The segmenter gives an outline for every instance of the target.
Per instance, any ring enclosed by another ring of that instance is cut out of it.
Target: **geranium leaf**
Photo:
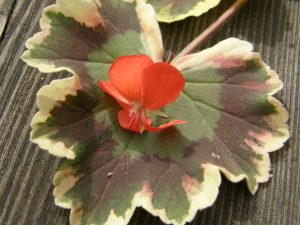
[[[161,132],[137,134],[121,128],[118,122],[117,115],[120,107],[115,100],[100,91],[96,84],[100,80],[106,80],[111,63],[119,56],[138,54],[148,54],[155,61],[160,61],[163,53],[160,32],[152,6],[141,0],[131,3],[118,0],[58,0],[57,4],[49,7],[45,10],[41,22],[42,31],[27,42],[28,51],[24,53],[23,58],[29,65],[34,66],[45,72],[67,70],[75,75],[70,78],[54,81],[40,90],[38,94],[38,112],[32,122],[31,140],[54,155],[68,158],[57,173],[54,180],[55,188],[54,192],[56,204],[71,209],[71,225],[127,224],[136,207],[141,206],[166,223],[182,224],[193,219],[197,210],[210,206],[214,202],[218,192],[221,170],[233,183],[245,179],[251,192],[255,193],[259,183],[268,181],[270,166],[268,153],[281,147],[288,137],[286,121],[288,116],[284,108],[272,95],[282,88],[282,84],[275,72],[263,63],[258,53],[253,53],[251,44],[234,38],[228,39],[211,48],[195,54],[173,59],[172,65],[179,69],[186,80],[185,89],[176,101],[163,109],[170,118],[152,117],[154,125],[166,123],[174,118],[184,120],[188,123],[167,129]]]
[[[155,13],[152,7],[141,0],[136,3],[130,3],[118,0],[58,0],[56,5],[53,5],[45,9],[40,23],[42,31],[27,41],[26,45],[29,50],[25,52],[22,58],[30,65],[38,68],[43,72],[53,72],[66,70],[79,75],[83,85],[92,92],[96,90],[92,88],[98,81],[107,79],[107,72],[112,62],[119,56],[137,54],[143,54],[147,53],[155,61],[161,61],[163,53],[162,40],[158,24],[155,18]]]
[[[212,48],[176,60],[171,63],[182,71],[187,83],[181,98],[185,100],[190,113],[194,111],[195,115],[202,117],[198,126],[202,128],[203,134],[199,133],[201,139],[199,147],[209,146],[208,157],[212,157],[213,164],[219,166],[222,172],[233,182],[237,182],[245,178],[252,194],[256,192],[258,183],[268,181],[270,166],[268,152],[279,149],[288,138],[289,134],[287,124],[288,114],[279,101],[271,96],[282,88],[282,83],[275,72],[264,63],[258,53],[253,53],[251,43],[232,38],[221,42]],[[198,133],[190,127],[187,131],[191,134]],[[203,149],[200,154],[205,154]],[[176,107],[175,103],[172,107]]]
[[[152,4],[155,9],[157,13],[157,19],[162,22],[168,22],[168,23],[184,19],[187,17],[192,16],[199,16],[219,4],[220,0],[184,0],[186,1],[178,0],[146,0],[151,4]]]
[[[268,153],[281,147],[288,137],[287,114],[282,106],[272,95],[282,88],[282,84],[275,73],[261,61],[259,54],[253,53],[251,44],[232,38],[224,41],[211,48],[195,54],[186,56],[171,63],[181,70],[186,80],[185,90],[176,101],[163,109],[168,116],[185,120],[187,124],[173,127],[161,132],[153,133],[136,134],[121,128],[117,120],[117,113],[120,108],[110,96],[104,95],[100,98],[93,97],[81,86],[77,77],[54,81],[39,92],[38,99],[40,111],[33,120],[32,140],[54,154],[75,159],[65,161],[55,177],[54,183],[56,187],[54,192],[56,203],[64,208],[71,208],[71,224],[127,224],[135,208],[141,206],[166,223],[182,224],[193,219],[197,210],[210,206],[216,198],[220,181],[220,169],[233,183],[245,179],[252,194],[257,190],[258,183],[265,182],[269,179],[270,163]],[[154,121],[160,124],[166,119],[157,117]]]
[[[191,220],[198,209],[207,207],[214,202],[220,181],[220,175],[216,166],[199,162],[196,167],[188,165],[192,155],[184,149],[191,145],[191,141],[182,136],[179,130],[172,128],[167,131],[158,133],[145,133],[141,135],[124,130],[119,125],[116,117],[119,107],[109,96],[105,96],[95,104],[95,99],[83,90],[77,77],[72,77],[66,79],[53,81],[50,85],[44,87],[38,94],[38,104],[41,110],[34,118],[32,124],[32,141],[47,149],[53,154],[60,153],[75,159],[66,161],[56,175],[54,181],[56,188],[54,192],[57,204],[63,207],[72,208],[71,219],[71,224],[127,224],[136,206],[142,206],[155,215],[159,215],[166,223],[182,224],[187,218]]]

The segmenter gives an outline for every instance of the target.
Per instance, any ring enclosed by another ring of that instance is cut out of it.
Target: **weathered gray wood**
[[[0,225],[68,225],[69,211],[55,206],[52,195],[53,188],[52,179],[60,161],[29,142],[30,120],[36,111],[35,100],[35,95],[38,89],[52,80],[67,75],[66,73],[60,74],[41,74],[36,70],[25,65],[19,58],[24,50],[24,42],[38,30],[38,20],[44,7],[54,2],[54,0],[0,0],[0,64]],[[233,184],[223,179],[223,183],[217,200],[213,206],[199,213],[192,224],[197,225],[215,224],[226,225],[279,225],[283,224],[294,225],[299,224],[300,218],[300,168],[299,149],[300,135],[299,131],[300,123],[300,78],[299,69],[300,61],[299,57],[300,43],[300,2],[296,0],[251,0],[247,7],[207,43],[206,47],[230,36],[238,37],[254,43],[256,50],[261,52],[264,60],[276,70],[284,82],[284,89],[277,96],[289,110],[290,116],[291,139],[284,148],[271,154],[273,177],[268,183],[261,185],[257,194],[253,196],[249,193],[244,183]],[[222,5],[199,18],[191,18],[181,22],[170,25],[162,24],[166,47],[171,49],[176,53],[195,37],[211,22],[225,10],[233,0],[223,0]],[[162,224],[158,219],[151,216],[142,209],[138,209],[130,224],[135,225],[153,225]]]
[[[1,41],[5,33],[7,26],[8,28],[9,20],[13,11],[14,4],[16,3],[16,0],[4,0],[0,1],[0,39]]]

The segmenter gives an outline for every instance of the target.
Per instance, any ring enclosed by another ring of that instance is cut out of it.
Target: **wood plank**
[[[13,12],[14,6],[16,2],[16,0],[2,0],[0,3],[0,43],[5,35],[5,32],[7,27],[9,23],[9,20]]]
[[[38,20],[44,7],[54,2],[54,0],[20,0],[16,1],[8,0],[0,0],[0,35],[5,29],[5,33],[0,44],[0,224],[13,225],[68,225],[69,210],[62,209],[54,205],[52,179],[59,164],[60,160],[53,157],[33,144],[29,142],[30,120],[36,111],[35,96],[39,88],[53,80],[67,75],[67,73],[49,74],[41,74],[36,69],[28,67],[19,58],[24,50],[24,42],[38,30]],[[300,123],[300,77],[299,70],[300,60],[299,56],[300,42],[300,2],[295,0],[253,0],[233,20],[216,34],[204,47],[211,46],[219,41],[232,36],[241,38],[254,43],[255,49],[261,52],[264,60],[276,70],[284,82],[284,88],[277,96],[289,110],[290,114],[291,139],[284,148],[271,154],[273,177],[268,183],[260,185],[258,193],[254,196],[249,193],[244,183],[234,184],[224,179],[217,200],[213,206],[198,213],[196,219],[190,224],[197,225],[215,224],[226,225],[287,224],[296,225],[300,222],[300,189],[299,185],[300,169],[299,149],[300,135],[299,131]],[[195,37],[209,24],[227,8],[234,0],[226,0],[217,8],[198,18],[190,18],[184,21],[169,25],[161,24],[163,31],[166,48],[176,53]],[[138,208],[131,221],[130,225],[163,225],[160,221],[143,210]]]

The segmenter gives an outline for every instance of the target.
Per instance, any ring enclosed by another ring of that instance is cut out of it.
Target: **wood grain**
[[[299,69],[300,61],[299,57],[300,45],[300,2],[296,0],[251,0],[248,5],[228,24],[215,35],[204,47],[210,46],[225,38],[235,36],[254,43],[256,50],[262,53],[263,59],[277,71],[284,82],[284,89],[277,96],[284,104],[290,112],[290,124],[291,138],[284,148],[271,154],[273,177],[268,183],[261,185],[257,194],[253,196],[249,193],[244,183],[234,184],[223,179],[218,198],[213,206],[198,213],[196,219],[190,224],[197,225],[215,224],[226,225],[298,225],[300,220],[300,161],[299,156],[300,128],[300,78]],[[42,10],[46,6],[52,4],[55,0],[0,0],[0,174],[0,225],[68,225],[69,210],[65,210],[55,206],[52,194],[53,189],[52,180],[60,161],[29,142],[30,121],[36,111],[35,96],[39,88],[53,80],[67,75],[67,73],[51,74],[41,74],[36,69],[28,67],[19,59],[24,49],[24,44],[27,39],[39,30],[38,23]],[[161,24],[166,47],[176,53],[197,36],[204,28],[225,11],[233,1],[229,0],[223,0],[221,5],[200,18],[191,18],[171,25]],[[139,208],[132,218],[131,225],[161,225],[161,221]]]
[[[5,35],[6,30],[8,26],[9,22],[10,19],[13,11],[14,6],[16,2],[15,0],[14,1],[10,0],[3,0],[1,1],[0,2],[0,40],[2,40]]]

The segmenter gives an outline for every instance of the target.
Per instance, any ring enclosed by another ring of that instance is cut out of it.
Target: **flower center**
[[[134,117],[141,116],[143,109],[142,105],[140,103],[136,102],[134,103],[133,104],[129,114],[130,117]]]

